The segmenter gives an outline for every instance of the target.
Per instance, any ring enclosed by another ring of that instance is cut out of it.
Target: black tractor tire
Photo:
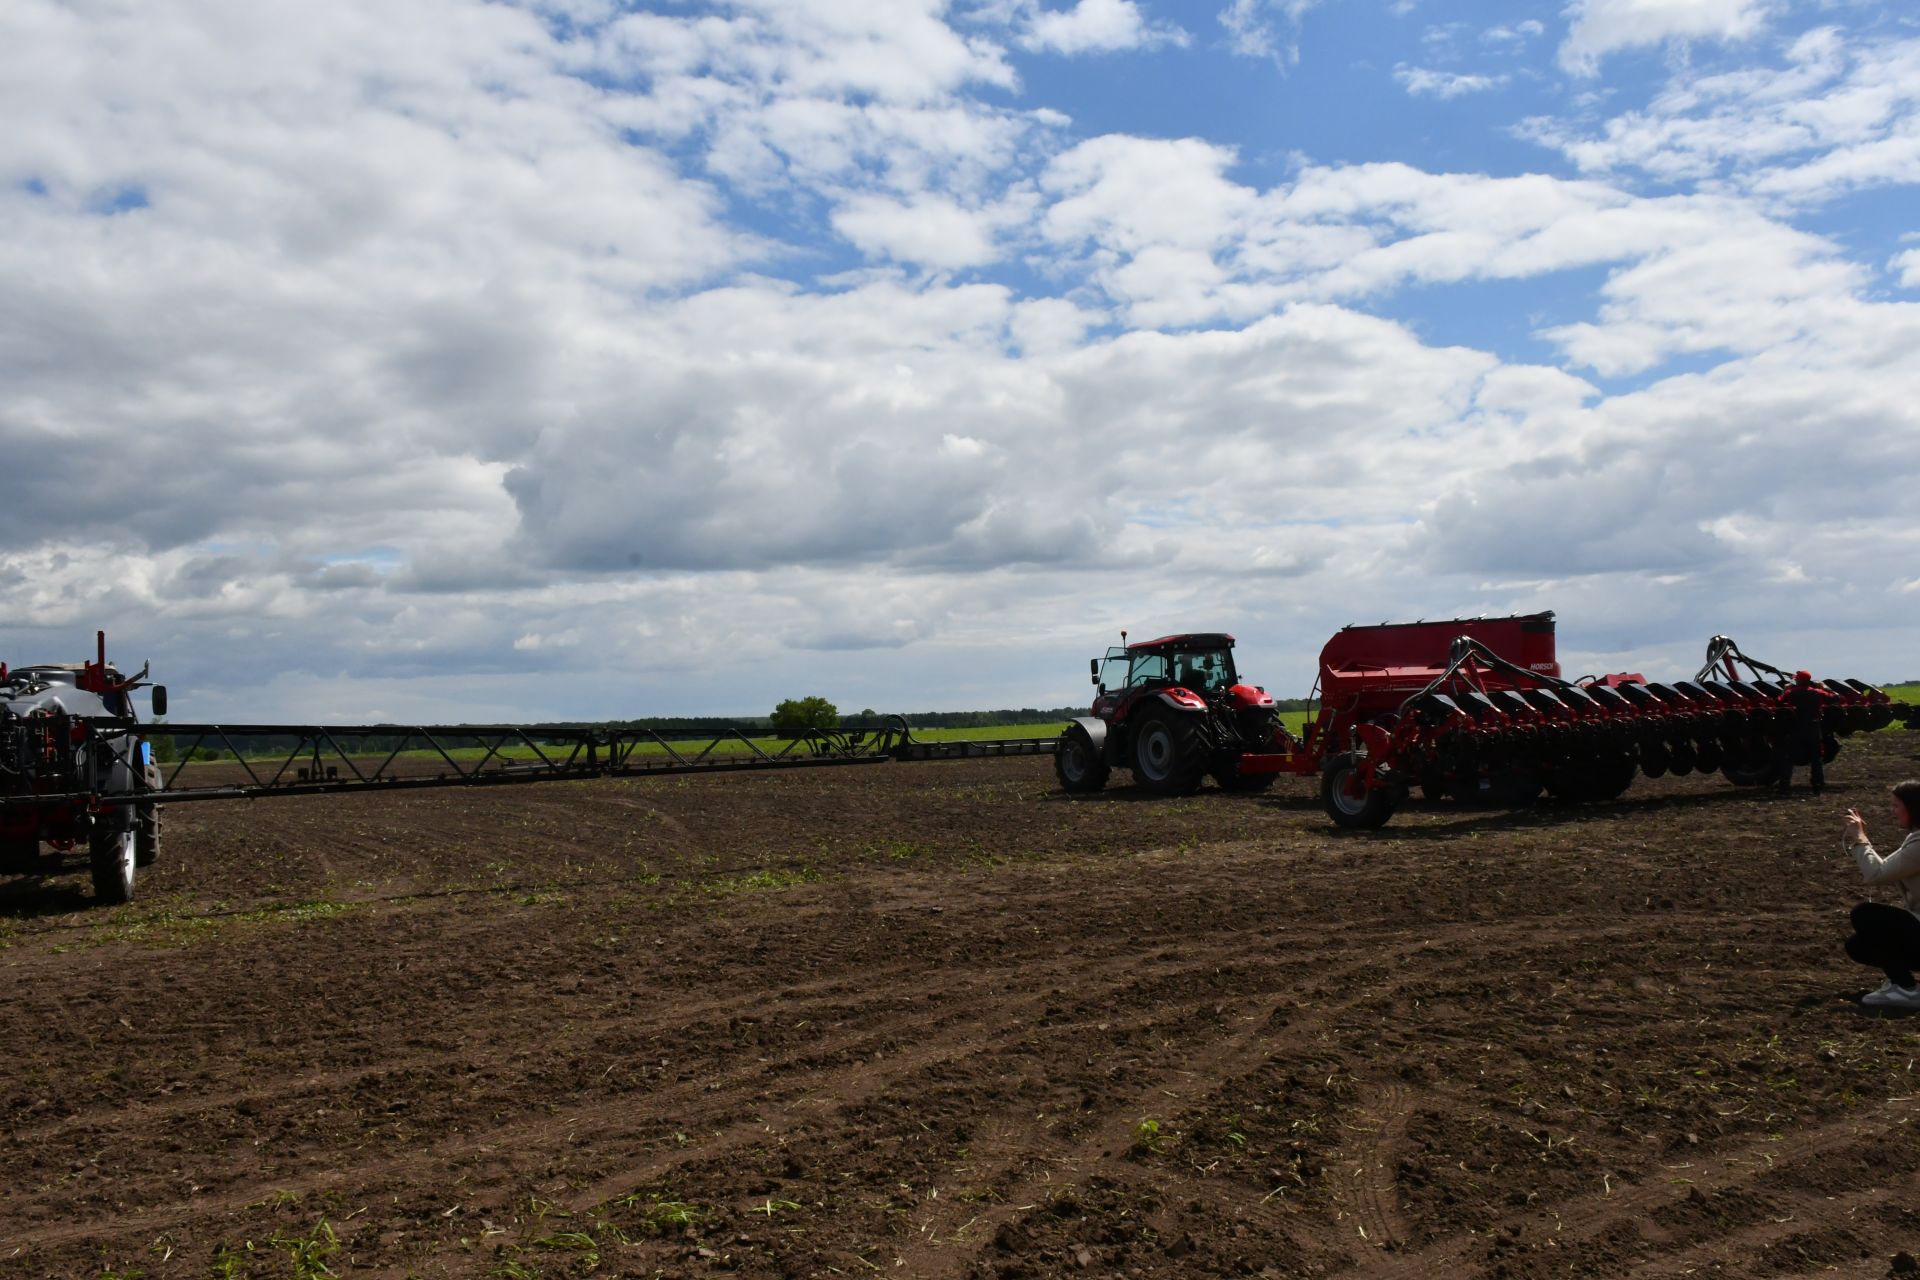
[[[1396,787],[1388,786],[1362,792],[1358,790],[1358,757],[1351,753],[1342,753],[1329,758],[1322,772],[1321,796],[1324,808],[1336,825],[1348,829],[1377,829],[1389,820],[1397,805],[1398,796]]]
[[[1207,760],[1197,718],[1155,710],[1145,714],[1133,729],[1133,769],[1137,783],[1150,791],[1164,795],[1187,795],[1198,789],[1206,772]]]
[[[152,866],[158,858],[161,844],[161,828],[162,822],[160,806],[153,804],[138,805],[135,832],[135,866],[143,868]]]
[[[146,802],[138,805],[136,811],[135,865],[142,868],[150,866],[157,860],[161,844],[162,811],[158,803]],[[149,793],[159,790],[161,780],[158,764],[148,763],[143,770],[142,790]]]
[[[131,901],[135,881],[137,832],[132,825],[122,829],[108,821],[96,824],[89,836],[90,870],[96,901],[106,905],[119,905]]]
[[[1062,788],[1070,794],[1087,794],[1100,791],[1109,779],[1110,768],[1095,747],[1087,730],[1079,725],[1070,725],[1061,735],[1054,758],[1055,772]]]

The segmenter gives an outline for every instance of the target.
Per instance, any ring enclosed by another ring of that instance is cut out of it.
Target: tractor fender
[[[1096,717],[1077,717],[1070,722],[1070,726],[1076,726],[1085,731],[1089,738],[1096,758],[1111,763],[1108,754],[1108,727],[1106,722]]]

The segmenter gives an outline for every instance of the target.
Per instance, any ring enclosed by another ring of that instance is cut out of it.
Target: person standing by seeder
[[[1810,671],[1800,670],[1795,673],[1794,681],[1777,699],[1785,721],[1775,740],[1775,785],[1781,794],[1790,793],[1796,758],[1804,753],[1810,762],[1809,782],[1812,793],[1818,795],[1824,790],[1824,737],[1823,716],[1826,705],[1836,700],[1836,695],[1813,682]]]

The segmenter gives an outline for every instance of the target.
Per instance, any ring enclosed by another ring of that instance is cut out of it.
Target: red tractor
[[[1061,735],[1055,756],[1056,774],[1067,792],[1086,793],[1101,790],[1114,767],[1131,768],[1139,785],[1159,794],[1191,794],[1209,774],[1226,790],[1252,791],[1269,787],[1294,745],[1281,728],[1273,698],[1259,687],[1241,683],[1232,658],[1233,636],[1219,633],[1183,634],[1130,645],[1124,644],[1089,664],[1098,693],[1088,716],[1075,719]]]

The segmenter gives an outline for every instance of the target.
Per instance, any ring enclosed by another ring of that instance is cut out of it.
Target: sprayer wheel
[[[108,905],[124,904],[132,899],[135,878],[137,834],[133,828],[117,829],[104,822],[95,826],[89,838],[90,870],[96,901]]]
[[[135,864],[139,867],[151,866],[157,859],[161,843],[161,806],[150,801],[136,806]],[[157,765],[150,763],[144,768],[142,790],[150,793],[160,788],[160,773]]]

